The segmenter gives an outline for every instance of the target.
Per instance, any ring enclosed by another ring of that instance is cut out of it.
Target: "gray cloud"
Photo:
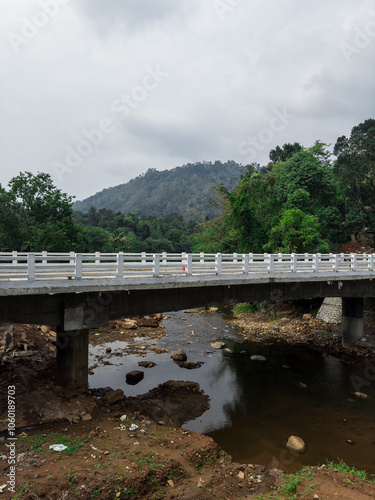
[[[361,121],[374,115],[374,97],[375,7],[373,1],[317,0],[308,3],[295,0],[244,1],[234,8],[231,1],[153,0],[112,0],[108,2],[97,0],[18,0],[2,0],[0,27],[3,39],[0,51],[0,62],[5,70],[1,84],[1,132],[0,155],[2,164],[0,182],[5,185],[11,177],[24,170],[50,172],[59,188],[80,199],[106,187],[125,182],[149,168],[166,169],[188,162],[217,159],[267,163],[269,150],[279,144],[298,141],[308,146],[318,139],[331,143]],[[81,150],[79,159],[68,164],[66,157]],[[44,14],[47,3],[56,7],[55,15]],[[28,39],[23,35],[34,26],[36,33]],[[58,174],[56,164],[66,167]],[[255,139],[257,146],[249,144]]]

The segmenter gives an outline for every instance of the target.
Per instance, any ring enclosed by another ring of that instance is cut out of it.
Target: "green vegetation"
[[[352,234],[359,236],[375,230],[375,119],[370,119],[353,128],[350,138],[339,137],[333,150],[337,158],[333,161],[327,145],[318,141],[310,148],[303,147],[297,143],[278,146],[270,152],[271,163],[261,169],[257,164],[247,165],[245,173],[231,191],[222,185],[216,188],[216,202],[223,210],[219,217],[202,223],[193,239],[193,251],[220,252],[287,253],[326,252],[351,238]]]
[[[231,190],[240,177],[241,165],[233,161],[221,162],[216,160],[214,163],[205,161],[188,164],[169,170],[159,171],[152,169],[122,185],[106,189],[82,201],[76,201],[74,208],[83,212],[88,212],[92,205],[98,209],[104,208],[124,214],[133,213],[147,217],[156,215],[163,218],[174,212],[182,216],[187,220],[202,221],[206,216],[210,218],[220,215],[217,207],[208,204],[208,200],[212,197],[211,188],[221,183]]]
[[[294,474],[285,475],[284,479],[282,484],[276,492],[265,495],[259,495],[255,498],[258,500],[279,500],[286,499],[295,500],[304,498],[307,494],[312,492],[321,483],[317,482],[312,482],[315,476],[316,470],[314,467],[305,467]],[[375,483],[375,479],[369,479],[367,471],[359,470],[346,464],[343,460],[338,458],[338,462],[330,461],[326,460],[326,470],[340,471],[344,473],[355,474],[360,480],[367,481],[373,484]],[[297,486],[304,482],[309,483],[301,494],[297,494]],[[350,482],[350,480],[344,480],[344,482]]]
[[[375,233],[375,119],[368,119],[352,129],[350,137],[339,137],[333,149],[334,160],[327,144],[317,141],[310,147],[305,147],[296,142],[277,147],[269,152],[270,163],[263,167],[253,164],[242,167],[233,161],[196,163],[161,172],[152,169],[126,184],[105,190],[81,202],[76,202],[74,212],[72,198],[55,187],[50,176],[44,173],[34,175],[29,172],[22,173],[10,180],[7,190],[0,185],[0,251],[17,251],[137,252],[166,252],[279,253],[327,252],[350,240],[352,235],[356,237]]]
[[[241,313],[247,313],[254,312],[258,309],[257,308],[256,304],[244,303],[240,303],[233,308],[234,312],[238,314]]]
[[[326,461],[327,468],[331,470],[338,470],[342,472],[347,473],[355,474],[359,479],[364,480],[368,480],[373,483],[375,483],[375,475],[370,475],[371,479],[370,480],[367,471],[363,470],[359,470],[354,467],[347,465],[344,461],[344,460],[337,458],[338,462],[336,463],[333,461]]]
[[[48,447],[42,445],[61,444],[62,444],[68,447],[64,450],[59,453],[58,451],[57,456],[62,455],[73,455],[82,447],[84,442],[83,438],[78,437],[60,433],[51,433],[49,434],[36,434],[31,436],[21,437],[19,438],[19,442],[27,449],[31,449],[36,452],[42,452],[49,451],[52,453],[56,453],[55,451],[50,451]]]

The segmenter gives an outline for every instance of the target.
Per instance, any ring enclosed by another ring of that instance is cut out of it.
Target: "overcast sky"
[[[308,147],[318,139],[331,144],[341,135],[349,135],[352,127],[375,115],[375,0],[78,0],[0,0],[1,109],[0,182],[4,187],[10,178],[25,170],[50,172],[56,185],[79,200],[105,188],[123,183],[150,168],[162,170],[197,161],[234,160],[244,164],[252,162],[267,164],[269,151],[277,145],[297,141]]]

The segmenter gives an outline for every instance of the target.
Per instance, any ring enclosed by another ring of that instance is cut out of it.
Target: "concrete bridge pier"
[[[342,297],[342,344],[347,347],[355,345],[363,336],[363,297]]]
[[[85,329],[66,331],[61,327],[57,327],[57,335],[56,344],[57,348],[56,359],[56,384],[61,387],[68,389],[80,389],[88,387],[88,363],[89,341],[89,330]]]

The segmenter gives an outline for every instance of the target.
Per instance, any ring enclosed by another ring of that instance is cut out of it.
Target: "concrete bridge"
[[[123,254],[45,253],[0,253],[0,322],[47,324],[56,325],[57,339],[57,385],[73,388],[88,385],[88,349],[89,329],[106,325],[111,319],[203,306],[267,300],[278,302],[299,298],[330,297],[342,297],[343,306],[342,321],[342,339],[345,346],[353,345],[363,336],[363,297],[375,297],[375,259],[373,254],[168,254]]]

